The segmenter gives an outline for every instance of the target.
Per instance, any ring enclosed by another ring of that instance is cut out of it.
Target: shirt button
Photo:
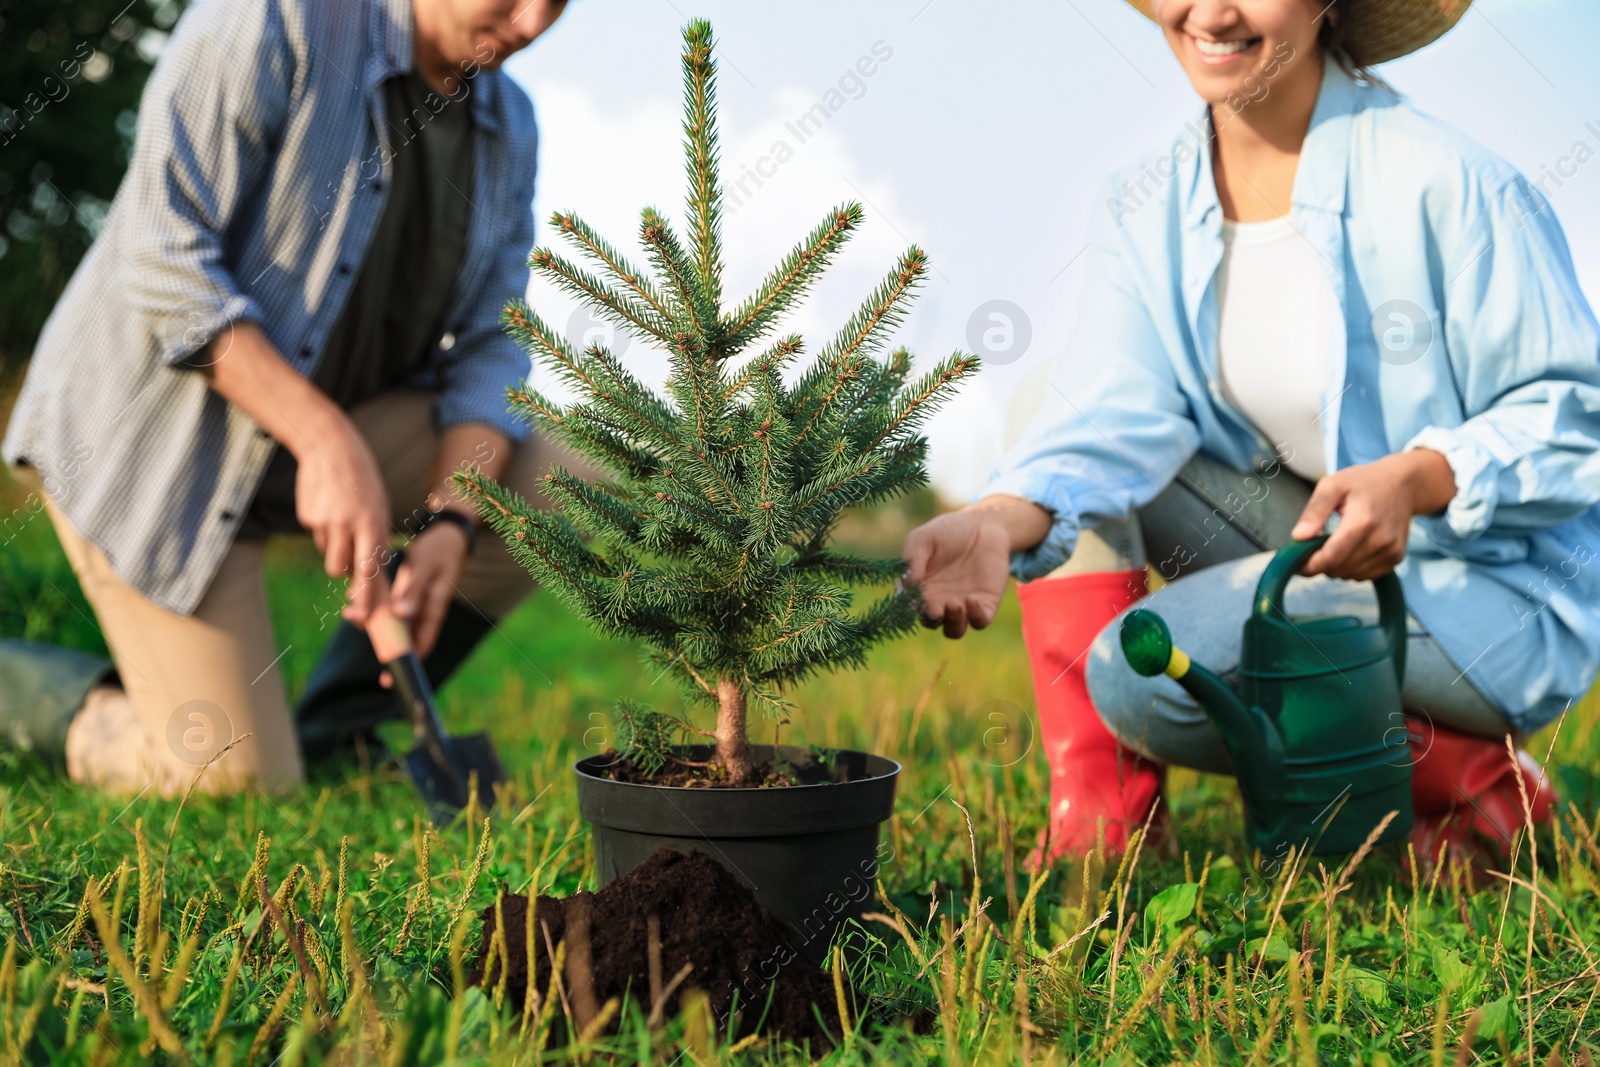
[[[308,346],[303,346],[300,351],[300,357],[304,359],[310,358],[312,354],[312,349]]]
[[[375,193],[381,192],[384,186],[383,182],[380,180],[374,180],[371,185],[372,191]]]
[[[351,266],[347,263],[340,263],[337,268],[337,272],[341,275],[348,275],[351,271]]]
[[[235,521],[237,517],[236,513],[230,510],[221,512],[220,517],[221,520],[226,523],[231,523]]]

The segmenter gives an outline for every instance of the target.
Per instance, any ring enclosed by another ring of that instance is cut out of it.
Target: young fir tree
[[[635,337],[666,349],[672,369],[663,396],[645,386],[607,349],[593,345],[581,354],[520,301],[508,305],[504,318],[510,333],[578,399],[561,405],[525,384],[510,391],[512,406],[535,426],[600,464],[611,477],[591,482],[554,467],[544,481],[556,511],[543,513],[475,470],[462,471],[455,482],[530,571],[603,632],[641,639],[657,665],[677,678],[694,698],[718,707],[714,732],[633,705],[621,707],[618,747],[648,774],[667,763],[673,738],[685,732],[715,738],[715,764],[733,785],[755,781],[746,742],[748,700],[781,709],[783,687],[815,671],[862,663],[870,645],[914,626],[913,591],[898,591],[853,614],[851,585],[884,585],[902,575],[902,560],[864,558],[829,547],[829,533],[844,508],[878,502],[925,485],[926,441],[917,431],[958,380],[976,373],[977,357],[958,353],[913,382],[905,349],[878,356],[926,271],[926,255],[913,246],[832,341],[801,371],[802,338],[774,335],[784,314],[804,295],[863,219],[859,204],[834,209],[770,273],[753,296],[730,308],[724,305],[713,41],[709,23],[696,20],[684,30],[685,143],[689,188],[686,242],[656,210],[645,208],[639,233],[654,275],[637,268],[575,215],[557,212],[551,223],[593,266],[587,269],[543,247],[532,252],[529,266]]]

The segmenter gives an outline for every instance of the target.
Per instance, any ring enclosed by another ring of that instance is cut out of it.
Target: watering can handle
[[[1284,609],[1283,598],[1289,580],[1299,572],[1309,558],[1327,542],[1329,535],[1323,534],[1304,541],[1292,541],[1281,548],[1269,563],[1258,583],[1254,606],[1255,616],[1288,619]],[[1392,571],[1373,581],[1379,605],[1380,624],[1388,636],[1398,681],[1403,685],[1407,642],[1407,612],[1402,585]]]

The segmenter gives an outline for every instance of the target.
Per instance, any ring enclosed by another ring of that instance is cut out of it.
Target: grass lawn
[[[890,933],[853,977],[864,998],[831,1061],[1361,1063],[1586,1062],[1600,1030],[1600,851],[1590,828],[1597,805],[1595,703],[1573,710],[1555,739],[1551,765],[1566,802],[1558,828],[1521,843],[1514,875],[1481,879],[1459,868],[1416,881],[1393,848],[1373,851],[1352,871],[1347,857],[1276,860],[1246,850],[1232,781],[1174,771],[1169,782],[1177,847],[1105,870],[1061,869],[1032,884],[1018,864],[1042,825],[1048,776],[1031,728],[1032,692],[1013,598],[994,628],[955,644],[926,633],[876,652],[868,670],[804,685],[783,739],[873,749],[904,763],[876,910],[903,913],[910,941]],[[693,1008],[653,1033],[636,1005],[624,1005],[622,1034],[579,1049],[540,1049],[544,1024],[457,981],[477,938],[475,915],[501,888],[566,893],[592,884],[592,848],[577,815],[570,763],[608,744],[608,706],[622,695],[678,706],[678,693],[653,682],[632,647],[596,640],[549,596],[539,594],[493,634],[441,698],[454,729],[492,728],[515,784],[495,818],[436,831],[421,823],[407,778],[383,767],[312,783],[289,797],[173,800],[92,794],[16,754],[0,755],[0,1001],[6,1062],[103,1063],[530,1062],[543,1059],[814,1061],[825,1053],[759,1042],[730,1051]],[[0,632],[104,648],[45,518],[16,490],[0,493]],[[305,543],[277,544],[268,577],[288,686],[298,693],[329,631],[320,625],[336,598]],[[264,914],[256,886],[265,875],[305,959]],[[931,1009],[933,1033],[918,1035],[889,1005]],[[1529,745],[1542,760],[1553,744],[1548,730]]]

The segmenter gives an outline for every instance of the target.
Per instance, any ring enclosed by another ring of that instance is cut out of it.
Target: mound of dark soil
[[[562,976],[575,1014],[581,1019],[613,997],[628,996],[648,1014],[651,1004],[649,929],[652,915],[659,923],[659,981],[664,991],[688,964],[692,969],[664,998],[664,1017],[675,1016],[683,994],[691,988],[705,992],[719,1027],[737,1037],[758,1030],[823,1049],[840,1031],[832,976],[807,961],[791,944],[790,930],[770,914],[729,872],[699,850],[685,854],[663,849],[597,893],[579,893],[565,899],[538,897],[535,910],[535,988],[541,996],[550,988],[550,947],[566,941],[566,962]],[[527,897],[508,895],[501,901],[509,966],[505,974],[508,1003],[521,1005],[527,984]],[[498,930],[494,905],[484,909],[482,947],[468,980],[490,988],[500,983],[500,958],[492,949]]]

